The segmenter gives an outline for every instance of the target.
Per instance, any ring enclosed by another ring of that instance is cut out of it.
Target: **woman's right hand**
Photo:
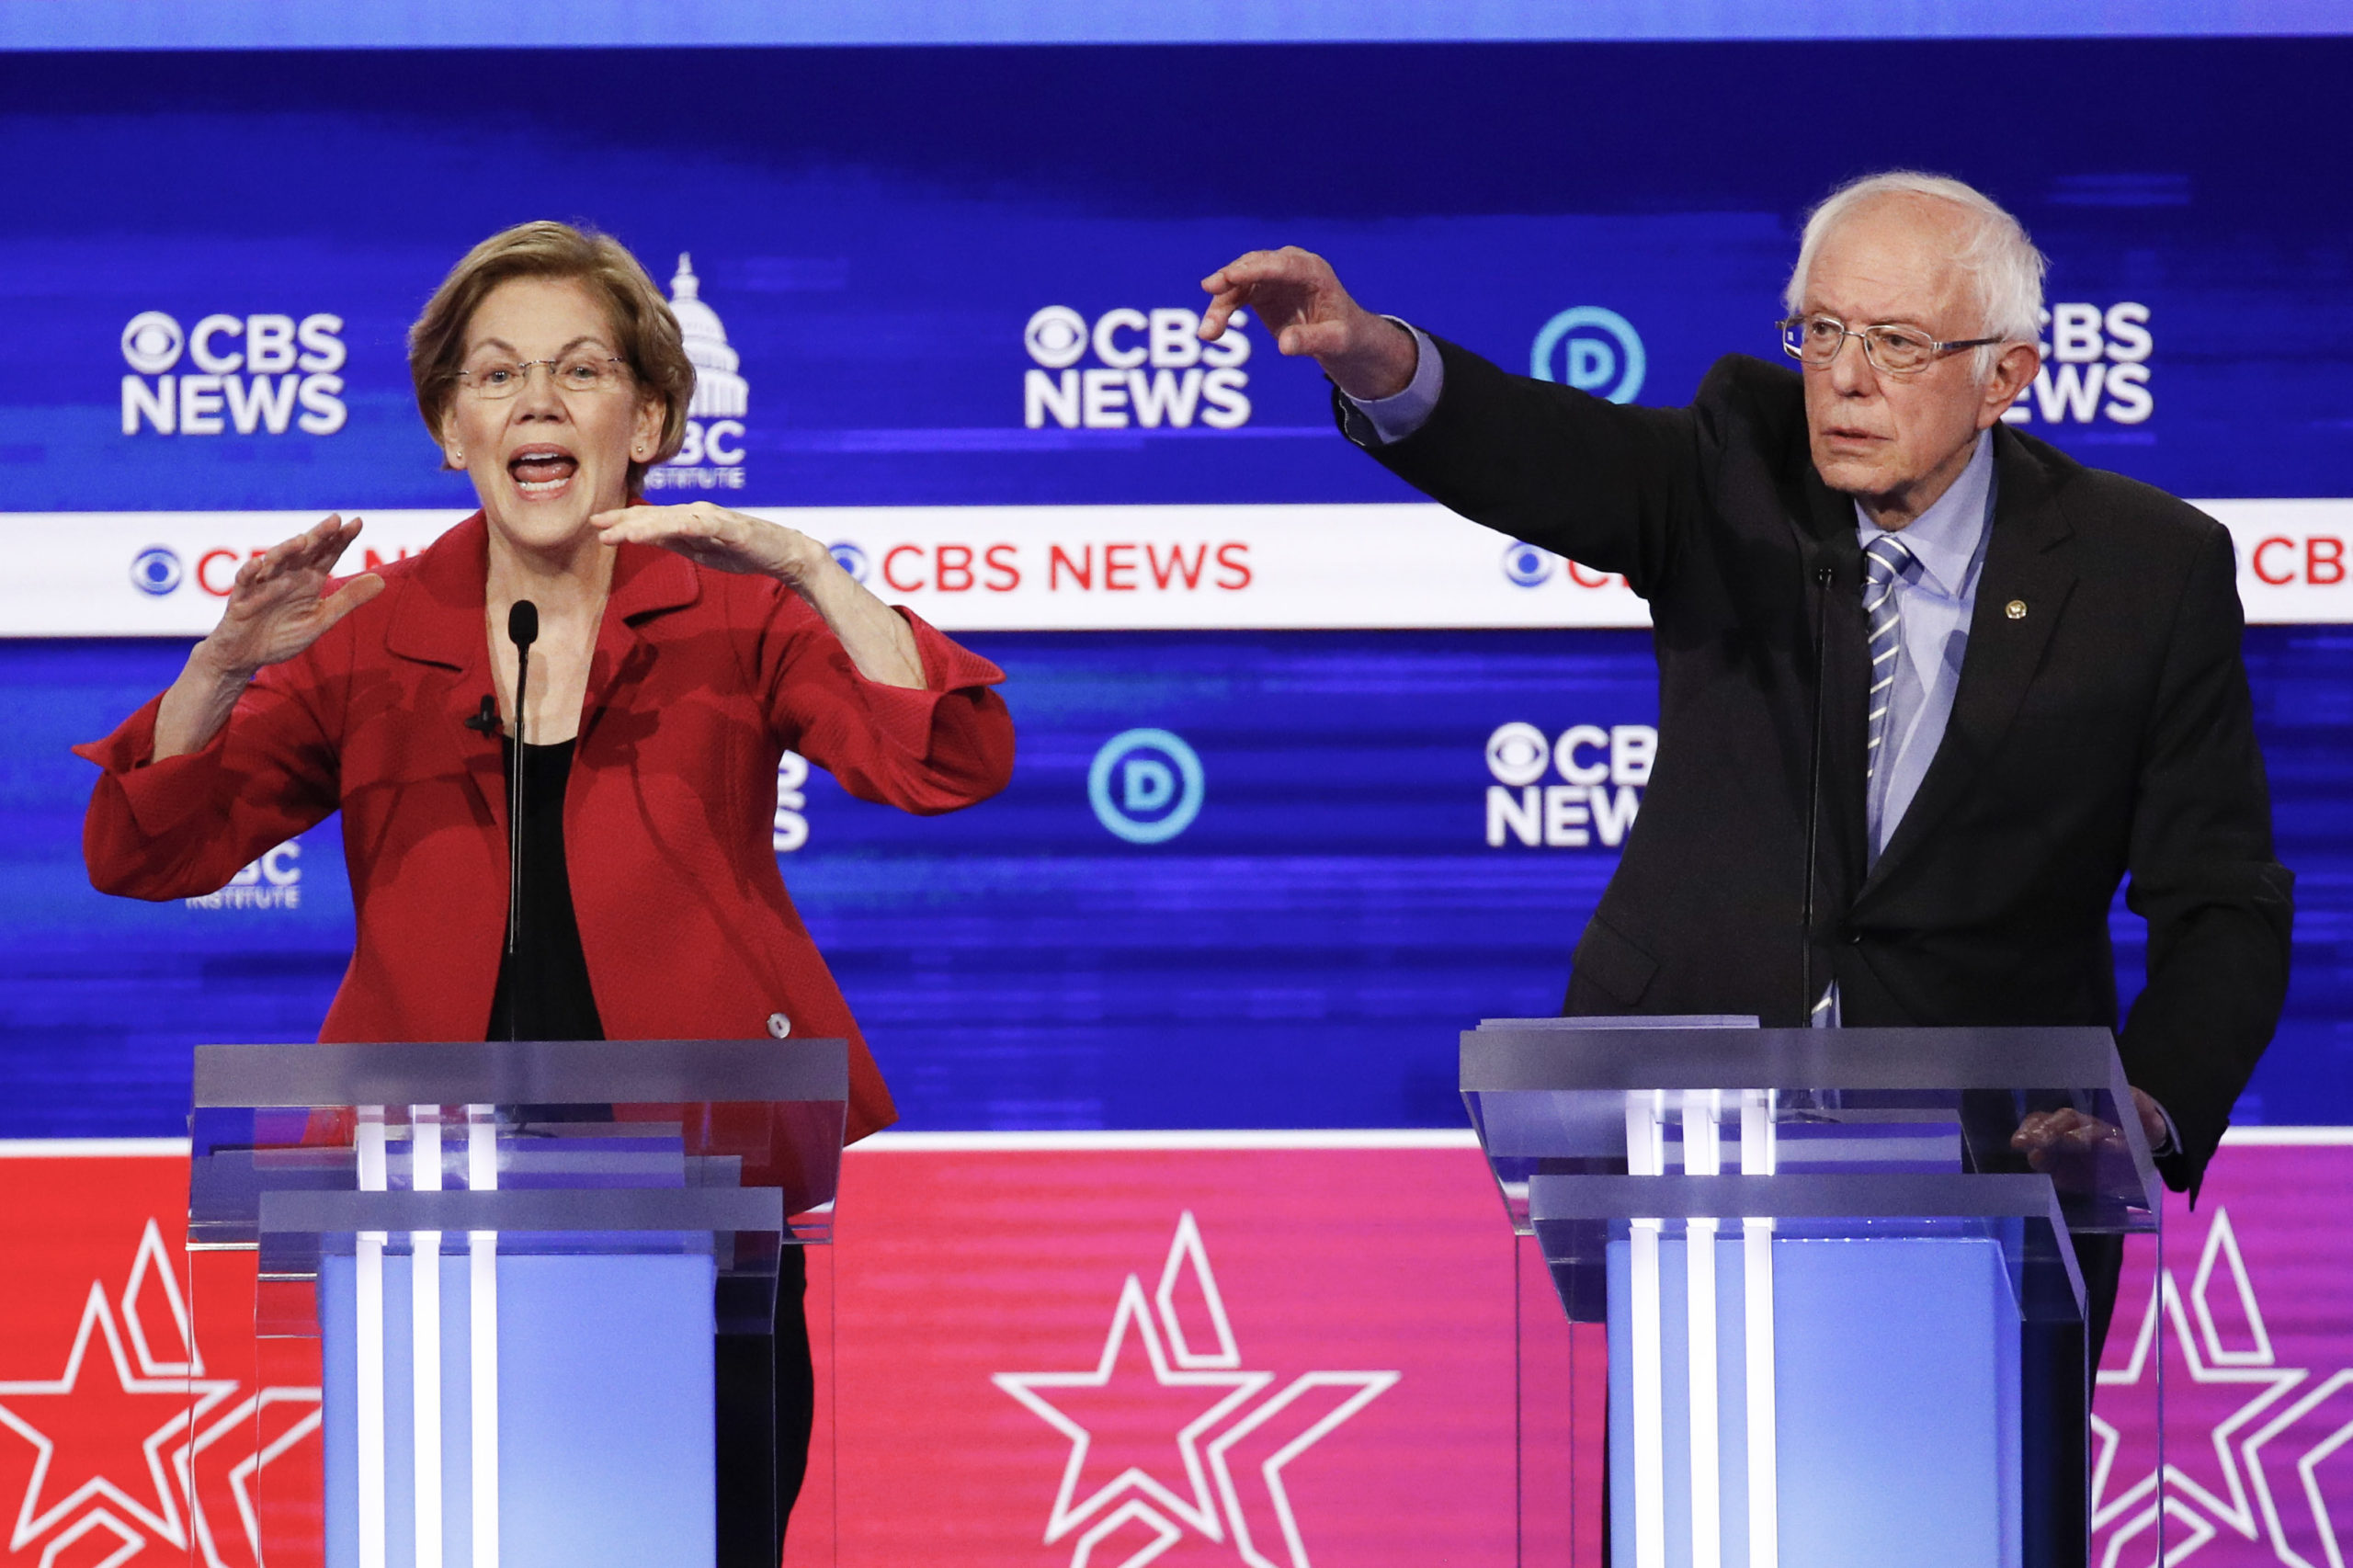
[[[239,568],[221,623],[192,650],[184,671],[164,697],[157,714],[152,761],[199,751],[222,728],[244,687],[260,668],[297,656],[347,614],[376,597],[386,585],[372,572],[353,578],[331,594],[325,592],[335,565],[361,531],[361,522],[330,515],[315,527],[273,547]]]
[[[324,594],[335,564],[361,530],[362,521],[330,515],[311,529],[273,546],[238,569],[222,619],[199,647],[217,672],[248,678],[260,668],[298,655],[351,610],[373,598],[385,586],[381,577],[371,573],[352,578],[332,594]]]

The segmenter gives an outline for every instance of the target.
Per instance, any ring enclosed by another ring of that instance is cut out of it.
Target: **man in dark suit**
[[[1660,749],[1641,817],[1574,960],[1565,1010],[1574,1014],[1756,1014],[1768,1025],[2117,1025],[2108,910],[2121,878],[2150,930],[2148,983],[2119,1040],[2141,1119],[2168,1184],[2193,1192],[2280,1012],[2288,973],[2292,876],[2273,859],[2268,801],[2244,668],[2232,543],[2222,526],[2161,491],[2084,466],[2000,420],[2037,372],[2042,259],[2010,214],[1958,182],[1900,173],[1856,182],[1816,210],[1789,286],[1783,365],[1728,355],[1685,409],[1624,407],[1525,377],[1355,304],[1323,259],[1295,248],[1248,254],[1207,280],[1206,337],[1246,302],[1290,354],[1316,357],[1333,381],[1343,431],[1390,470],[1465,517],[1628,580],[1650,603],[1661,674]],[[2115,1131],[2065,1109],[2029,1117],[2013,1142],[2039,1165]],[[2113,1255],[2093,1272],[2095,1346],[2115,1292]]]

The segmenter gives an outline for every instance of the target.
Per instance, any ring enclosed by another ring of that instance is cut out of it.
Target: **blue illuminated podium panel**
[[[1494,1022],[1462,1036],[1462,1090],[1515,1227],[1536,1239],[1570,1319],[1608,1324],[1610,1560],[1642,1568],[1873,1568],[1890,1562],[1981,1568],[2083,1563],[2089,1535],[2087,1300],[2074,1238],[2155,1231],[2158,1187],[2110,1038],[2103,1029],[1759,1030],[1751,1020],[1537,1019]],[[2025,1114],[2067,1105],[2105,1123],[2109,1135],[2067,1163],[2037,1172],[2006,1142]]]
[[[199,1312],[250,1316],[263,1339],[318,1341],[324,1451],[324,1560],[333,1568],[618,1568],[652,1562],[711,1565],[719,1555],[716,1335],[766,1339],[775,1320],[779,1246],[828,1241],[847,1091],[842,1040],[207,1046],[197,1051],[188,1229],[191,1250],[257,1252],[257,1290],[249,1301],[199,1301]]]

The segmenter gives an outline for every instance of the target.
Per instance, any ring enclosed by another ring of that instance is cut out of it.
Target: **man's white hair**
[[[1946,202],[1960,210],[1965,224],[1951,260],[1967,275],[1979,310],[1979,324],[1962,335],[2000,337],[2005,343],[2038,341],[2041,328],[2042,286],[2047,262],[2017,219],[1984,194],[1958,179],[1902,169],[1860,177],[1836,189],[1808,214],[1799,255],[1784,292],[1785,306],[1793,316],[1800,312],[1811,267],[1824,239],[1857,210],[1887,197],[1915,197]],[[2002,348],[1997,345],[1975,351],[1978,379],[1989,376]]]

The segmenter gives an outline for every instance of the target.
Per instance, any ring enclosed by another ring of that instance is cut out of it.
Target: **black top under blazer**
[[[1741,355],[1719,360],[1687,409],[1621,407],[1569,388],[1513,375],[1443,342],[1443,392],[1422,428],[1385,446],[1336,393],[1343,431],[1400,477],[1465,517],[1626,579],[1650,603],[1660,676],[1659,748],[1642,811],[1596,914],[1574,949],[1567,1014],[1756,1014],[1767,1026],[1801,1025],[1808,1012],[1800,960],[1819,565],[1833,566],[1813,983],[1837,980],[1847,1026],[2117,1025],[2108,911],[2120,878],[2149,930],[2148,983],[2119,1040],[2126,1074],[2173,1116],[2182,1147],[2160,1164],[2170,1185],[2193,1191],[2281,1010],[2289,967],[2292,875],[2274,859],[2267,783],[2253,728],[2231,538],[2212,518],[2150,486],[2084,465],[2006,425],[1995,428],[1997,501],[1951,718],[1922,785],[1877,864],[1866,871],[1866,637],[1855,506],[1813,468],[1799,373]]]

